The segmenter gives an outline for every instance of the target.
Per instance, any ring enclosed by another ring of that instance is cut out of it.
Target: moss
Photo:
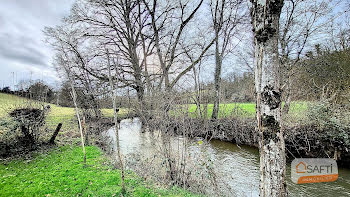
[[[264,26],[258,29],[252,29],[255,33],[255,37],[258,42],[263,43],[264,43],[277,34],[278,25],[276,25],[275,21],[278,21],[279,16],[281,12],[283,5],[283,0],[271,0],[267,2],[265,3],[267,3],[266,7],[260,4],[256,1],[253,2],[253,5],[251,11],[251,16],[256,19],[256,23],[258,24],[262,24]]]

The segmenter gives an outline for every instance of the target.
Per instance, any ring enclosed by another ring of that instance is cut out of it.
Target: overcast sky
[[[60,24],[62,18],[68,15],[74,0],[1,0],[0,9],[0,87],[7,86],[13,87],[13,75],[14,77],[14,81],[19,81],[22,79],[30,79],[31,75],[33,79],[42,79],[52,84],[59,79],[52,66],[52,57],[53,53],[49,46],[44,41],[45,38],[42,32],[45,26],[54,26]]]
[[[64,16],[68,15],[72,5],[75,0],[0,0],[0,84],[0,88],[10,86],[12,90],[14,85],[21,80],[34,79],[40,79],[44,80],[51,85],[54,85],[59,79],[52,65],[53,50],[44,41],[43,30],[45,26],[55,26],[59,24]],[[229,62],[224,64],[224,71],[232,70],[234,63]],[[339,12],[343,6],[338,5],[335,12]],[[213,72],[207,72],[211,77]]]

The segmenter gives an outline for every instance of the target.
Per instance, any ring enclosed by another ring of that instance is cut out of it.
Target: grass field
[[[121,192],[121,186],[120,171],[112,167],[97,147],[90,146],[86,147],[87,155],[87,168],[83,167],[82,149],[79,147],[64,146],[50,151],[49,153],[43,153],[36,156],[31,160],[14,160],[9,163],[4,164],[0,164],[0,196],[93,196],[120,196]],[[193,195],[179,188],[166,189],[158,187],[153,184],[144,182],[142,179],[131,172],[126,172],[126,184],[127,196],[193,196]]]
[[[219,113],[219,118],[222,117],[235,117],[250,118],[254,118],[256,113],[255,108],[255,103],[229,103],[227,104],[220,104]],[[305,111],[306,111],[307,107],[307,102],[292,102],[290,108],[289,116],[298,119],[302,118]],[[197,107],[195,104],[191,104],[190,106],[189,104],[189,111],[193,117],[197,117],[198,115],[197,111]],[[213,109],[213,104],[209,104],[205,107],[207,107],[207,117],[211,117]],[[202,111],[203,110],[205,106],[203,104],[201,107]]]
[[[47,118],[47,125],[50,130],[54,130],[58,123],[63,122],[62,132],[67,131],[74,129],[78,129],[75,116],[75,112],[74,108],[65,107],[61,107],[50,103],[51,110]],[[219,117],[232,117],[251,118],[255,118],[255,103],[230,103],[226,104],[220,104],[220,108]],[[11,95],[0,93],[0,118],[5,116],[9,110],[19,106],[26,105],[33,105],[40,106],[42,103],[37,102]],[[294,102],[291,104],[289,116],[295,119],[300,119],[304,117],[303,115],[307,108],[308,104],[307,102]],[[192,104],[187,107],[189,112],[192,117],[198,117],[197,108],[196,104]],[[113,117],[113,109],[102,109],[102,114],[106,117]],[[211,117],[213,108],[213,104],[209,104],[206,106],[207,110],[207,118]],[[122,109],[118,114],[122,115],[127,113],[127,109]],[[205,105],[201,105],[202,111],[205,107]]]
[[[46,125],[51,134],[59,123],[63,123],[60,134],[79,129],[78,126],[75,113],[75,109],[68,107],[61,107],[54,104],[50,104],[50,111],[46,119]],[[12,95],[0,93],[0,119],[4,119],[9,118],[8,113],[12,110],[16,108],[32,106],[33,107],[39,107],[43,104],[47,105],[48,104],[24,98]],[[113,117],[113,109],[102,109],[102,114],[106,117]],[[124,115],[128,112],[126,109],[122,109],[119,113],[120,115]],[[0,128],[0,134],[2,133],[4,128]]]

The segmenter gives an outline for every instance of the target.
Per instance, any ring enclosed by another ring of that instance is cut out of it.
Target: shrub
[[[19,130],[22,136],[21,142],[27,145],[33,144],[38,141],[39,133],[40,128],[45,125],[45,120],[47,112],[49,108],[49,106],[47,107],[43,107],[43,109],[33,108],[18,108],[13,110],[9,112],[9,117],[10,115],[11,119],[6,119],[2,121],[1,126],[7,127],[12,133],[17,133],[15,132]]]
[[[311,124],[313,124],[317,126],[319,130],[323,131],[327,138],[334,144],[342,144],[346,146],[350,146],[350,129],[348,124],[346,124],[347,110],[342,106],[341,106],[327,102],[317,102],[319,103],[309,104],[307,112],[307,117]]]

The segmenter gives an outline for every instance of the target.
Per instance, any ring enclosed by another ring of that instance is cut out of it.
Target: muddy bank
[[[204,120],[189,118],[177,118],[167,122],[163,120],[157,120],[153,119],[148,122],[148,125],[151,125],[152,129],[158,129],[160,128],[167,132],[175,133],[177,135],[184,135],[190,137],[202,137],[206,139],[215,139],[243,145],[258,147],[258,134],[255,129],[255,119],[238,119],[232,118],[228,119],[210,120]],[[286,146],[287,160],[291,161],[295,158],[306,157],[331,158],[335,158],[339,166],[350,167],[350,146],[346,142],[346,138],[342,138],[338,131],[334,129],[321,129],[317,127],[317,125],[308,124],[302,125],[286,127],[284,133]],[[350,136],[350,130],[341,132],[346,133]]]

